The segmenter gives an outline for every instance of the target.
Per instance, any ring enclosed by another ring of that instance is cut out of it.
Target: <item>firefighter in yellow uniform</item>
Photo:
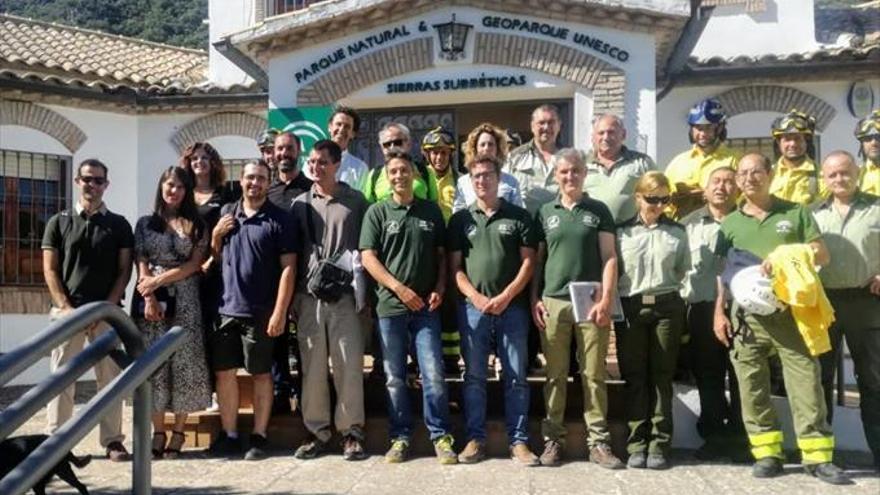
[[[778,118],[772,123],[771,130],[779,156],[774,168],[774,173],[769,192],[778,198],[804,205],[813,203],[826,195],[824,183],[819,178],[819,168],[813,160],[815,154],[814,137],[816,122],[813,117],[796,110],[792,110],[786,114]]]
[[[666,208],[665,213],[673,218],[678,219],[703,206],[703,187],[712,171],[725,166],[735,170],[740,155],[725,145],[727,135],[726,124],[727,115],[719,101],[710,98],[700,102],[691,109],[688,114],[689,140],[693,145],[691,149],[683,152],[672,159],[664,172],[672,185],[672,204]]]
[[[860,143],[859,153],[865,161],[860,171],[859,182],[859,189],[864,192],[880,196],[880,109],[875,109],[869,116],[859,121],[854,134]]]
[[[768,478],[783,474],[783,432],[771,401],[769,357],[775,350],[781,358],[798,446],[806,473],[832,484],[852,484],[846,473],[832,463],[834,437],[828,422],[818,359],[810,354],[789,308],[779,309],[773,300],[770,311],[761,312],[740,303],[733,306],[737,333],[726,314],[727,291],[721,284],[719,279],[714,319],[714,332],[719,341],[731,348],[730,358],[739,382],[743,419],[756,462],[752,470],[753,477]],[[721,225],[719,241],[716,252],[732,262],[734,255],[746,252],[765,261],[761,269],[765,274],[773,270],[766,258],[778,246],[788,244],[808,244],[813,251],[815,264],[826,265],[829,261],[829,255],[815,221],[809,210],[802,206],[770,195],[769,188],[772,177],[772,165],[769,159],[755,152],[742,157],[735,178],[744,198],[738,209],[726,216]],[[760,293],[760,286],[755,285],[753,292]]]

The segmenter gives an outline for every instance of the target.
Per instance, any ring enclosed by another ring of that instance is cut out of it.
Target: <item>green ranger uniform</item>
[[[569,210],[564,207],[559,198],[542,206],[537,213],[535,222],[540,240],[547,245],[543,274],[543,301],[546,312],[545,328],[541,335],[541,342],[546,361],[544,393],[546,415],[542,423],[543,439],[564,443],[566,432],[564,417],[566,405],[567,379],[570,363],[572,338],[576,343],[576,358],[580,366],[583,399],[583,416],[588,432],[588,447],[611,443],[606,419],[608,403],[607,397],[605,360],[607,352],[610,328],[601,328],[591,322],[576,323],[568,288],[570,282],[588,281],[601,283],[603,266],[599,243],[600,232],[615,233],[612,214],[604,204],[585,196]]]
[[[689,245],[684,227],[663,215],[655,225],[647,227],[638,215],[617,227],[617,239],[620,265],[619,294],[621,295],[626,324],[616,329],[618,356],[622,376],[626,382],[626,414],[630,430],[627,447],[628,453],[668,454],[673,432],[672,400],[673,396],[672,380],[675,372],[685,315],[685,307],[679,293],[683,279],[691,266]]]
[[[436,203],[416,198],[408,205],[400,205],[390,198],[373,205],[367,210],[361,230],[359,245],[360,250],[373,250],[377,252],[379,260],[394,277],[424,299],[433,291],[436,283],[438,261],[436,250],[444,246],[444,232],[445,228],[441,212]],[[378,300],[376,310],[378,317],[387,317],[407,313],[410,309],[388,288],[376,283]]]
[[[586,163],[587,167],[587,173],[584,185],[584,189],[591,197],[604,203],[610,211],[615,222],[622,222],[635,216],[637,211],[634,195],[635,182],[645,173],[657,168],[650,156],[622,147],[620,154],[609,170],[598,161],[595,155],[591,153]]]
[[[771,402],[769,357],[776,351],[781,359],[797,440],[804,465],[831,462],[834,443],[833,435],[827,421],[827,412],[822,389],[818,359],[811,356],[789,310],[765,316],[739,312],[734,304],[735,329],[743,325],[748,329],[735,337],[730,355],[738,378],[743,414],[743,419],[755,459],[770,457],[783,458],[783,436],[779,422]],[[731,247],[748,251],[763,259],[779,245],[795,243],[806,243],[820,239],[821,235],[813,217],[807,209],[794,203],[773,197],[770,210],[762,222],[739,209],[727,216],[722,224],[717,253],[725,256]]]
[[[830,421],[833,409],[832,392],[836,368],[842,350],[841,341],[844,336],[853,361],[860,397],[861,418],[867,442],[874,456],[875,463],[880,464],[880,298],[869,292],[869,281],[880,272],[880,197],[858,191],[846,216],[842,216],[835,210],[831,199],[816,204],[814,215],[831,257],[831,263],[818,272],[837,318],[830,330],[832,351],[820,356],[823,386]]]
[[[536,247],[537,241],[535,230],[532,225],[532,221],[526,210],[500,199],[498,208],[490,218],[475,203],[469,207],[454,214],[449,224],[449,251],[461,251],[468,279],[478,292],[490,298],[498,295],[515,279],[523,263],[519,247]],[[527,293],[522,291],[512,300],[511,304],[528,305]]]

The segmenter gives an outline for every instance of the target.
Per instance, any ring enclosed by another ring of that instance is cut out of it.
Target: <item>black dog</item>
[[[28,435],[9,438],[0,442],[0,480],[4,477],[23,461],[49,437],[45,435]],[[90,455],[78,457],[68,452],[66,456],[32,487],[35,495],[45,495],[45,487],[51,481],[52,477],[56,475],[78,490],[81,495],[89,495],[87,488],[78,479],[71,467],[71,463],[78,468],[83,468],[92,460]]]

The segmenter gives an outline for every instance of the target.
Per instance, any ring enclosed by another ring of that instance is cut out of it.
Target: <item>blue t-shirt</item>
[[[255,318],[266,317],[274,308],[281,271],[281,255],[298,252],[298,248],[292,216],[267,200],[256,214],[248,218],[240,202],[225,204],[220,215],[232,213],[236,220],[236,224],[223,240],[222,263],[223,296],[219,311],[220,315]]]

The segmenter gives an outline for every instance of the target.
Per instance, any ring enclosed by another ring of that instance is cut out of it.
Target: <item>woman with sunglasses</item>
[[[627,446],[629,457],[627,464],[630,468],[665,469],[669,467],[668,457],[673,431],[672,401],[673,395],[672,381],[676,366],[685,316],[685,305],[679,294],[682,282],[691,264],[689,246],[685,228],[664,215],[664,209],[670,202],[670,182],[661,172],[649,171],[636,182],[635,197],[638,211],[635,217],[617,227],[617,240],[620,262],[619,289],[626,323],[616,327],[618,359],[622,376],[626,383],[626,416],[630,430]]]
[[[485,155],[493,157],[505,163],[509,149],[507,135],[505,131],[490,123],[486,122],[480,124],[471,131],[462,147],[465,157],[464,163],[471,163],[475,157]],[[476,202],[476,195],[469,174],[462,174],[457,181],[452,210],[454,212],[468,207]],[[523,207],[522,198],[518,181],[513,175],[502,171],[498,191],[498,196],[517,206]]]
[[[184,427],[188,413],[204,410],[211,404],[211,390],[205,351],[202,317],[199,298],[199,280],[197,276],[205,256],[207,245],[206,229],[198,213],[193,197],[193,187],[190,174],[181,167],[170,167],[161,174],[156,193],[154,212],[141,218],[135,227],[135,257],[139,275],[136,289],[144,303],[134,302],[135,321],[147,339],[148,346],[154,344],[172,326],[182,326],[186,333],[184,343],[172,357],[156,371],[151,380],[153,395],[153,412],[152,419],[154,430],[152,449],[154,458],[174,458],[178,456],[185,440]],[[172,412],[175,416],[172,434],[166,445],[165,412]]]

